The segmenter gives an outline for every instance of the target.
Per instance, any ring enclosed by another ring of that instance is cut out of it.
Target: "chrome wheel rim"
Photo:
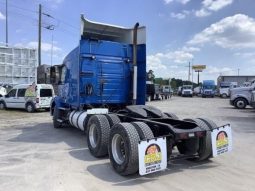
[[[117,164],[121,165],[125,160],[126,153],[125,152],[125,143],[121,135],[117,134],[116,133],[113,137],[111,147],[112,145],[112,153],[113,157]]]
[[[97,146],[98,142],[98,134],[97,129],[95,124],[91,124],[90,128],[89,129],[89,137],[90,145],[93,147],[91,148],[95,148]]]
[[[244,105],[244,101],[239,101],[238,100],[237,105],[239,108],[243,108],[245,104]]]

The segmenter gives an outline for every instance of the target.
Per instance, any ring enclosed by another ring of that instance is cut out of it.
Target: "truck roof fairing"
[[[95,22],[90,21],[84,18],[84,15],[81,15],[81,39],[85,38],[86,39],[90,39],[105,40],[123,43],[132,44],[133,42],[133,28],[126,28],[118,26],[106,24]],[[146,28],[143,26],[138,28],[137,35],[137,44],[145,44],[146,42]]]

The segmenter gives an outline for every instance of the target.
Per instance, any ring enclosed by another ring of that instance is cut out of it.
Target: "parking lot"
[[[163,111],[171,111],[181,118],[207,117],[213,120],[219,125],[230,123],[232,127],[233,135],[233,150],[231,153],[200,163],[185,160],[170,162],[166,171],[144,176],[135,175],[124,177],[119,175],[113,171],[107,158],[97,159],[92,156],[88,150],[84,133],[72,127],[68,127],[61,129],[54,129],[48,112],[43,111],[30,114],[20,110],[14,110],[0,111],[0,190],[10,191],[19,190],[129,190],[195,190],[220,191],[218,190],[244,191],[255,190],[255,165],[254,161],[255,157],[255,110],[250,108],[243,110],[238,110],[229,105],[228,99],[212,98],[188,98],[174,97],[169,100],[151,102],[147,104],[157,107]]]

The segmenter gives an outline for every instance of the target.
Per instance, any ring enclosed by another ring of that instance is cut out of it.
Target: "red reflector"
[[[36,98],[36,103],[39,103],[39,98]]]

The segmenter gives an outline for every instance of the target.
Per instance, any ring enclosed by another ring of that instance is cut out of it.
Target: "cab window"
[[[17,89],[13,89],[6,95],[9,97],[15,97],[16,95],[16,93]]]
[[[17,97],[25,97],[25,95],[26,89],[18,89]]]

